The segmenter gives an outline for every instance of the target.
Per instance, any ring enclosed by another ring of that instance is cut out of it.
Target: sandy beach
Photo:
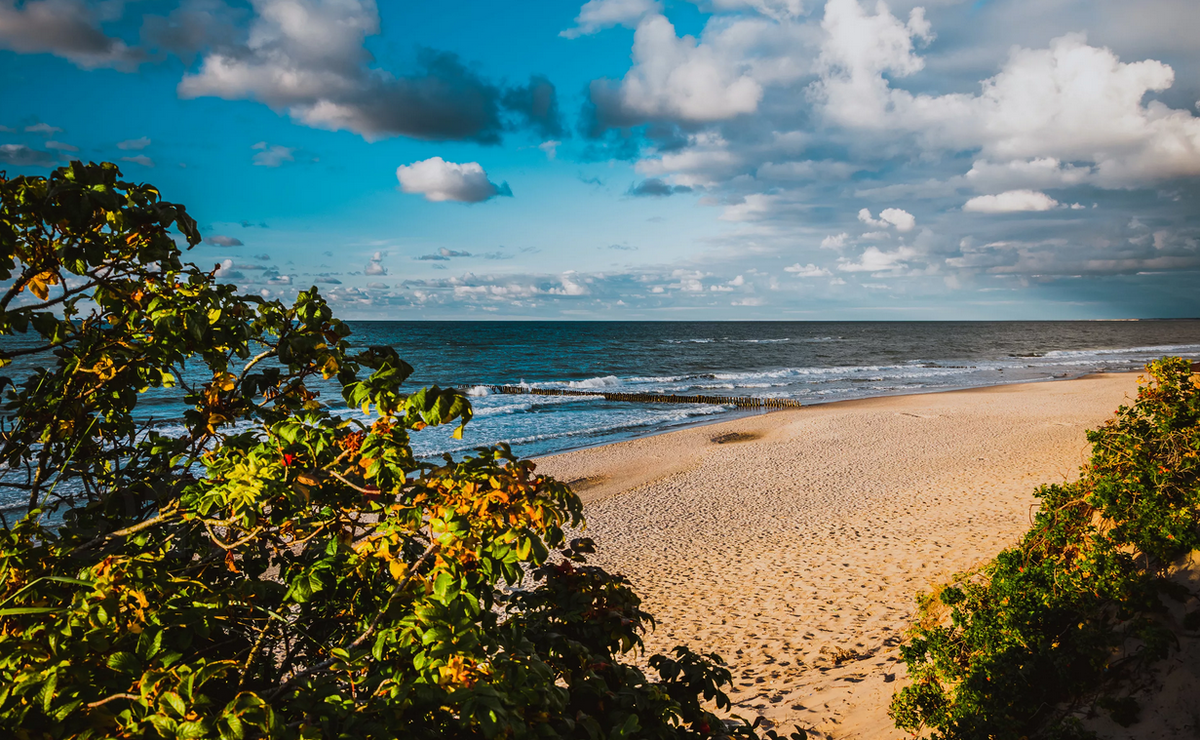
[[[889,699],[903,672],[896,649],[915,610],[915,595],[989,559],[1028,529],[1037,485],[1075,479],[1089,451],[1084,432],[1099,425],[1136,394],[1137,374],[1108,374],[1063,381],[1021,384],[943,393],[869,399],[766,414],[540,459],[539,470],[573,483],[585,501],[589,535],[598,542],[597,563],[629,577],[660,625],[646,640],[649,653],[665,651],[678,644],[723,655],[733,671],[735,712],[747,717],[759,715],[784,728],[797,724],[835,738],[901,738],[885,714]]]

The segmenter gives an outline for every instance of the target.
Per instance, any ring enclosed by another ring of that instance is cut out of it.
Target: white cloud
[[[401,190],[407,193],[421,193],[430,201],[454,201],[468,203],[478,203],[499,195],[512,196],[507,183],[497,185],[489,180],[485,171],[478,163],[472,162],[460,164],[446,161],[438,156],[429,159],[398,167],[397,174]]]
[[[908,262],[919,256],[916,250],[911,247],[903,246],[893,251],[885,252],[873,246],[867,248],[856,262],[845,258],[839,259],[838,270],[848,272],[880,272],[900,269],[906,266]]]
[[[1023,190],[1013,190],[994,195],[988,195],[978,196],[967,201],[963,207],[963,211],[983,213],[1009,213],[1014,212],[1045,211],[1060,207],[1058,201],[1039,191]]]
[[[836,235],[831,235],[827,236],[821,241],[820,246],[823,249],[830,249],[839,250],[844,247],[849,236],[845,231]]]
[[[139,138],[126,140],[122,141],[117,144],[117,148],[121,150],[133,150],[138,151],[147,148],[151,143],[151,139],[145,136]]]
[[[826,277],[832,274],[828,270],[818,267],[814,264],[801,265],[799,262],[795,264],[784,268],[786,272],[792,273],[799,277]]]
[[[221,247],[234,247],[243,246],[243,242],[238,238],[225,235],[212,235],[214,236],[205,237],[204,242]]]
[[[155,167],[155,162],[149,156],[143,155],[138,155],[134,156],[121,157],[119,161],[134,163],[146,167],[151,168]]]
[[[24,130],[27,133],[33,133],[45,136],[50,136],[57,133],[62,133],[64,129],[44,123],[37,123],[25,127]]]
[[[915,53],[913,41],[930,38],[931,30],[917,7],[904,25],[880,2],[874,15],[866,13],[856,0],[829,0],[823,25],[827,35],[820,54],[821,77],[809,90],[828,120],[844,126],[881,132],[915,134],[927,150],[979,148],[985,158],[1002,166],[1010,162],[1048,160],[1088,164],[1060,167],[1059,178],[1077,177],[1081,167],[1095,167],[1094,182],[1104,187],[1127,187],[1159,179],[1200,174],[1200,120],[1186,110],[1172,109],[1159,101],[1142,102],[1149,93],[1167,90],[1174,83],[1174,69],[1154,59],[1125,63],[1110,49],[1088,45],[1084,34],[1070,33],[1057,37],[1044,49],[1015,48],[997,75],[983,81],[981,94],[915,94],[892,86],[891,78],[902,78],[922,69],[925,61]]]
[[[882,210],[878,219],[874,219],[868,208],[862,208],[858,214],[858,219],[864,223],[879,228],[895,227],[899,232],[909,232],[915,227],[915,217],[906,211],[895,208],[889,208]]]
[[[759,194],[752,194],[745,197],[742,202],[727,206],[719,217],[720,220],[738,222],[759,220],[767,216],[771,211],[772,204],[775,200],[774,196]]]
[[[562,142],[558,140],[548,140],[538,145],[538,148],[543,151],[548,159],[552,160],[556,158],[557,149],[561,144]]]
[[[710,0],[708,3],[714,11],[721,12],[751,11],[756,12],[776,20],[781,20],[799,17],[804,13],[804,3],[800,0]]]
[[[78,147],[58,141],[47,141],[45,144],[46,148],[60,151],[77,152],[79,151]]]
[[[593,34],[604,29],[619,25],[633,29],[641,19],[647,15],[660,12],[660,4],[655,0],[590,0],[581,7],[578,15],[575,19],[575,27],[562,31],[559,35],[566,38],[576,38],[580,36]]]
[[[822,78],[810,89],[814,98],[823,104],[825,114],[838,123],[855,127],[882,127],[889,117],[888,84],[883,73],[896,77],[906,77],[924,69],[924,60],[915,53],[913,39],[927,41],[932,38],[930,24],[925,20],[923,7],[913,8],[906,24],[891,14],[886,4],[879,1],[874,15],[867,14],[856,0],[828,0],[821,28],[827,33],[817,63]]]
[[[285,163],[295,161],[295,149],[278,145],[269,145],[265,142],[260,142],[251,147],[258,152],[252,157],[253,165],[275,168],[281,166]]]
[[[388,269],[382,265],[382,261],[384,254],[380,251],[376,251],[365,268],[363,273],[368,276],[380,276],[388,274]]]
[[[1076,166],[1052,157],[1041,157],[1028,160],[1015,160],[1003,163],[993,163],[985,159],[975,161],[971,169],[964,176],[967,183],[977,191],[990,191],[1020,189],[1069,187],[1087,183],[1095,173],[1091,166]]]
[[[730,280],[727,284],[731,286],[737,287],[744,286],[745,282],[743,275],[737,275],[734,279]]]
[[[528,86],[504,89],[481,78],[452,53],[423,49],[418,53],[416,74],[401,77],[371,65],[374,59],[364,45],[366,38],[380,33],[380,17],[374,0],[255,0],[255,13],[244,45],[219,44],[205,55],[197,72],[186,74],[177,87],[181,98],[209,96],[260,101],[306,125],[329,130],[349,130],[371,140],[397,135],[433,140],[469,140],[498,144],[502,132],[514,122],[505,120],[502,114],[509,111],[543,134],[561,133],[555,89],[544,77],[532,77]]]
[[[634,65],[615,88],[607,79],[592,82],[590,93],[599,113],[616,125],[631,125],[648,120],[668,119],[697,123],[720,121],[756,111],[764,89],[749,73],[745,64],[719,53],[717,48],[687,35],[679,37],[670,21],[662,15],[652,15],[641,21],[635,33],[633,51]]]

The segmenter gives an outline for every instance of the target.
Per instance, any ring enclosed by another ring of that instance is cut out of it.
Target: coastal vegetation
[[[706,738],[756,735],[748,723],[721,721],[710,709],[728,709],[729,672],[719,659],[682,648],[648,658],[651,676],[628,660],[653,622],[624,578],[586,563],[594,543],[565,535],[583,524],[581,502],[573,492],[501,446],[431,463],[414,458],[409,438],[427,426],[468,424],[470,402],[454,389],[402,387],[412,370],[391,347],[357,347],[316,289],[303,291],[292,306],[236,290],[181,257],[202,238],[183,206],[165,201],[153,186],[123,181],[116,165],[74,163],[44,177],[0,177],[0,364],[25,368],[1,378],[0,490],[9,506],[0,534],[0,736],[19,738],[297,738],[368,737]],[[187,413],[165,428],[145,406],[168,391],[186,398]],[[318,393],[339,392],[344,405]]]
[[[1200,612],[1193,611],[1176,624],[1167,607],[1172,599],[1182,603],[1192,596],[1184,586],[1165,577],[1172,562],[1200,547],[1200,378],[1182,358],[1166,358],[1149,364],[1134,404],[1122,407],[1102,428],[1087,433],[1093,452],[1076,483],[1040,487],[1041,504],[1032,527],[1018,545],[1002,552],[984,568],[963,575],[923,603],[924,618],[902,651],[912,682],[894,695],[890,713],[900,728],[948,740],[1091,737],[1074,715],[1105,710],[1117,724],[1128,725],[1138,720],[1137,700],[1117,690],[1121,682],[1169,654],[1177,633],[1200,628]]]

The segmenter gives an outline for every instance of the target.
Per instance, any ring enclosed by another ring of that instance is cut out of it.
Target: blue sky
[[[597,0],[586,3],[378,3],[367,0],[0,1],[0,165],[11,174],[41,174],[72,159],[117,161],[128,179],[152,182],[195,215],[207,239],[191,256],[244,290],[285,299],[316,283],[347,318],[850,319],[1000,319],[1200,316],[1200,41],[1200,4],[1189,0],[1030,0],[865,2],[856,0]]]

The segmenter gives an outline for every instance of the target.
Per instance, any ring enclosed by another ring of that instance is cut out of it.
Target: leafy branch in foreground
[[[911,643],[901,649],[912,679],[893,699],[890,712],[898,727],[916,732],[928,728],[934,737],[958,740],[1019,738],[1040,733],[1070,733],[1069,726],[1059,725],[1071,703],[1092,696],[1131,672],[1167,655],[1173,636],[1163,622],[1164,598],[1187,599],[1187,590],[1161,577],[1168,564],[1200,545],[1200,378],[1182,358],[1165,358],[1147,366],[1151,381],[1141,386],[1135,404],[1123,407],[1101,429],[1087,433],[1094,450],[1077,483],[1042,487],[1036,494],[1043,500],[1033,526],[1017,547],[1005,551],[979,573],[962,577],[925,606],[951,607],[950,625],[919,626]],[[1101,699],[1118,722],[1129,722],[1137,715],[1130,699]]]
[[[1,378],[0,497],[25,513],[0,531],[0,734],[19,738],[370,737],[704,738],[754,735],[753,726],[721,721],[705,707],[728,708],[729,673],[717,658],[677,648],[673,657],[652,656],[655,678],[622,661],[653,622],[625,580],[586,563],[591,541],[566,542],[564,528],[582,525],[582,503],[569,489],[498,446],[457,461],[425,465],[414,458],[408,436],[430,425],[468,423],[472,408],[458,392],[432,387],[409,393],[400,388],[412,371],[390,347],[358,349],[314,287],[290,305],[244,295],[182,259],[176,237],[194,246],[201,238],[184,207],[163,201],[154,187],[123,182],[116,166],[75,163],[46,177],[0,177],[0,358],[13,375]],[[176,431],[157,425],[151,412],[173,387],[189,407]],[[338,387],[347,407],[371,415],[361,422],[318,401],[319,388]]]

